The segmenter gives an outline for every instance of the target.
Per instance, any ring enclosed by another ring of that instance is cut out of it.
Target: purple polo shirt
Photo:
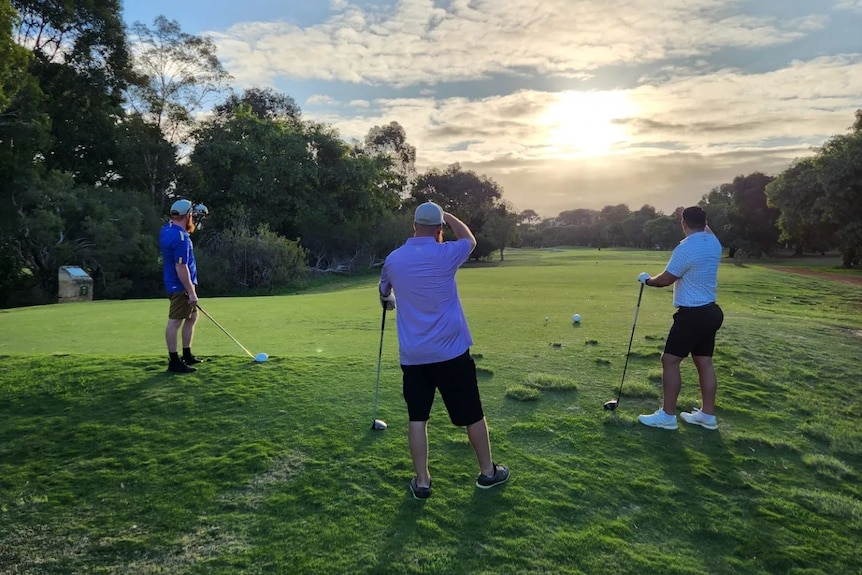
[[[413,237],[386,258],[381,274],[381,290],[385,293],[393,287],[397,300],[396,322],[399,342],[400,364],[405,365],[419,365],[447,361],[462,355],[473,343],[459,297],[455,277],[457,270],[468,258],[472,250],[471,242],[465,239],[439,243],[432,237]]]

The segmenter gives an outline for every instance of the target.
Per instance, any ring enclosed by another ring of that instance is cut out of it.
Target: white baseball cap
[[[444,222],[443,215],[444,213],[442,208],[438,205],[432,202],[427,202],[418,206],[415,212],[414,221],[417,224],[429,226],[433,226],[442,225]]]
[[[171,207],[170,212],[171,216],[183,216],[188,214],[192,208],[192,202],[186,199],[181,199],[174,202]]]

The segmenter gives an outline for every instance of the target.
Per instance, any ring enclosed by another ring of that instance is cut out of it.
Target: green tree
[[[777,223],[781,233],[779,240],[791,243],[795,248],[796,255],[802,255],[804,249],[824,251],[831,245],[835,245],[834,229],[824,214],[824,204],[825,194],[822,187],[815,157],[798,160],[766,186],[767,201],[770,206],[781,210]]]
[[[507,202],[500,202],[498,205],[491,209],[485,218],[485,233],[499,252],[500,261],[504,261],[504,250],[515,241],[518,229],[519,214],[513,210],[512,206]]]
[[[835,236],[842,253],[843,266],[849,268],[860,264],[862,257],[862,201],[862,114],[857,113],[857,120],[849,134],[835,136],[829,139],[818,152],[815,158],[815,163],[823,193],[822,203],[824,220],[835,229]]]
[[[116,152],[115,119],[122,114],[123,91],[130,76],[130,59],[118,0],[67,0],[62,2],[34,0],[13,0],[12,4],[20,14],[16,42],[32,49],[29,72],[36,80],[43,95],[41,110],[51,118],[51,147],[40,151],[46,168],[71,172],[80,183],[104,183],[112,177],[112,165]]]
[[[164,208],[170,200],[176,187],[177,161],[188,148],[195,123],[194,114],[203,108],[209,98],[214,97],[226,90],[230,76],[223,68],[216,55],[216,47],[212,38],[184,33],[177,22],[158,15],[151,28],[139,22],[134,23],[131,30],[138,47],[134,58],[135,80],[129,87],[126,95],[133,112],[131,121],[125,126],[126,144],[123,151],[128,160],[137,156],[142,168],[134,176],[140,181],[141,175],[145,176],[144,184],[155,207]],[[156,131],[147,130],[140,122],[156,127]]]
[[[11,32],[18,19],[17,13],[8,0],[0,0],[0,122],[7,121],[4,113],[21,85],[25,80],[26,72],[30,54],[26,49],[16,43]]]
[[[393,121],[385,125],[372,127],[365,137],[363,144],[358,150],[362,154],[387,159],[392,173],[391,186],[402,198],[408,197],[411,190],[417,179],[417,173],[415,165],[416,157],[416,148],[407,142],[406,130],[397,122]]]
[[[476,235],[484,230],[485,218],[489,208],[493,208],[502,196],[502,188],[492,179],[461,168],[460,164],[453,164],[445,170],[433,168],[418,178],[412,197],[417,204],[429,201],[435,202],[446,211],[455,215],[467,224]]]

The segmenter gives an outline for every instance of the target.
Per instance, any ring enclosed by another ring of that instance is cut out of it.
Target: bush
[[[288,286],[306,275],[306,252],[297,242],[289,240],[273,232],[266,225],[262,225],[253,233],[243,229],[229,229],[207,236],[202,243],[198,263],[199,274],[206,292],[216,295],[224,295],[235,293],[240,289],[271,292],[277,287]]]

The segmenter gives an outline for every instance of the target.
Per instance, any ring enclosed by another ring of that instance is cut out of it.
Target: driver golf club
[[[620,385],[616,399],[608,401],[603,404],[605,410],[615,411],[619,404],[622,389],[627,367],[628,360],[630,355],[636,325],[643,291],[645,284],[641,282],[634,318],[630,340],[622,374]]]
[[[379,391],[380,374],[381,368],[382,354],[383,338],[385,326],[386,312],[385,306],[383,309],[382,316],[379,351],[374,398],[374,402],[373,421],[371,426],[371,430],[383,430],[387,429],[387,424],[383,420],[377,419],[377,415]]]
[[[220,324],[207,312],[198,304],[196,307],[208,318],[223,332],[234,342],[248,355],[256,362],[260,363],[267,361],[268,355],[262,352],[256,355],[253,354],[247,349],[235,338]]]

